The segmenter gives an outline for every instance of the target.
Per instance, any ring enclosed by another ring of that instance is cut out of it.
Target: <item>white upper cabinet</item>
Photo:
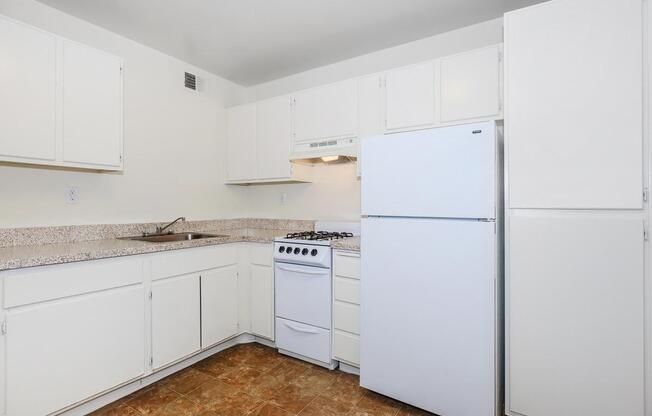
[[[23,158],[34,162],[55,160],[56,120],[56,72],[57,38],[52,34],[4,19],[0,17],[0,114],[0,158]]]
[[[398,130],[430,126],[435,123],[435,64],[431,61],[426,63],[395,69],[387,72],[385,84],[386,90],[386,130]]]
[[[640,209],[642,205],[643,178],[642,99],[643,95],[642,28],[642,0],[574,0],[550,2],[506,14],[505,23],[506,134],[510,208],[611,209]]]
[[[298,165],[291,163],[289,158],[292,137],[291,102],[290,96],[282,96],[262,101],[238,106],[227,109],[227,183],[236,184],[266,183],[275,182],[310,182],[310,168],[305,165]]]
[[[308,159],[329,156],[358,156],[360,139],[368,136],[502,118],[502,45],[495,45],[461,54],[338,82],[301,91],[291,94],[228,109],[228,183],[239,184],[274,182],[306,182],[311,179],[305,165],[288,163],[294,159]]]
[[[357,87],[355,79],[340,82],[298,92],[294,96],[294,138],[295,142],[344,137],[355,137],[357,133]]]
[[[292,138],[290,97],[284,96],[257,102],[256,121],[256,151],[258,171],[257,177],[266,179],[275,178],[286,178],[290,176],[291,165],[289,161],[289,156]]]
[[[68,162],[119,167],[121,163],[122,137],[122,93],[121,62],[119,58],[74,42],[63,41],[63,161]]]
[[[0,110],[4,116],[0,119],[0,161],[103,170],[121,170],[123,149],[122,130],[122,60],[99,50],[73,42],[16,21],[0,17],[0,100]]]
[[[498,118],[501,112],[502,87],[501,82],[501,48],[498,44],[490,47],[448,57],[440,59],[439,100],[440,119],[442,123],[484,118]]]
[[[229,181],[253,180],[258,177],[258,173],[256,163],[256,104],[246,104],[227,109],[227,177]]]

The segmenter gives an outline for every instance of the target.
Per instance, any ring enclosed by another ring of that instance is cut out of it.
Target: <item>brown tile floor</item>
[[[113,416],[117,415],[136,416],[148,415],[157,416],[293,416],[424,416],[430,414],[359,387],[358,377],[337,371],[331,371],[279,354],[273,349],[257,344],[244,344],[221,352],[113,403],[93,413],[94,416]]]

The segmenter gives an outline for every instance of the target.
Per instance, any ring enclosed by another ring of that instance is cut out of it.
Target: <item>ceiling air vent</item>
[[[195,75],[187,72],[185,72],[185,87],[190,89],[194,91],[197,91],[197,80]]]

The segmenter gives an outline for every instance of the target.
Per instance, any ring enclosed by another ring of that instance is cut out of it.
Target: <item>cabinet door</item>
[[[10,310],[7,315],[6,357],[7,385],[7,415],[36,416],[48,414],[143,375],[145,368],[144,288],[141,284],[123,288],[93,293]]]
[[[381,85],[383,80],[382,76],[377,74],[358,79],[358,133],[357,176],[361,176],[361,167],[360,146],[363,139],[368,136],[380,135],[384,133],[384,109],[383,102],[384,97]]]
[[[366,136],[382,135],[384,133],[383,128],[384,119],[383,108],[383,91],[381,87],[382,81],[382,76],[377,74],[358,79],[357,83],[358,105],[358,130],[357,128],[358,137],[362,138]]]
[[[117,167],[121,166],[122,142],[122,90],[121,59],[78,43],[63,40],[63,161],[68,162]]]
[[[200,288],[199,275],[194,274],[160,280],[152,282],[152,343],[153,365],[156,369],[192,354],[200,349]]]
[[[507,294],[508,308],[508,369],[509,409],[527,416],[542,415],[642,416],[644,412],[645,287],[643,226],[641,218],[622,216],[594,216],[586,215],[545,217],[519,216],[510,218]]]
[[[506,139],[509,182],[509,204],[511,208],[638,209],[642,208],[643,169],[642,112],[642,6],[640,0],[575,0],[550,2],[507,14],[505,22]]]
[[[285,178],[290,177],[290,167],[289,156],[291,140],[291,121],[290,100],[289,96],[284,96],[256,103],[256,148],[258,171],[257,177],[261,179]]]
[[[249,180],[257,178],[256,158],[256,107],[254,103],[230,108],[227,111],[227,177],[229,181]]]
[[[56,100],[56,36],[0,17],[0,156],[17,157],[45,160],[55,160],[56,129],[55,122]]]
[[[441,122],[446,123],[455,121],[497,117],[501,110],[501,79],[500,46],[486,48],[444,58],[440,62],[440,100]]]
[[[274,274],[272,266],[251,264],[250,268],[251,280],[251,329],[254,334],[274,340]]]
[[[356,83],[354,79],[307,90],[297,93],[294,97],[294,141],[302,141],[340,137],[355,137],[357,124]]]
[[[201,276],[201,318],[202,348],[207,348],[238,333],[238,265],[234,264],[205,272]]]
[[[434,124],[435,120],[435,74],[433,61],[426,63],[397,69],[387,72],[386,79],[386,130],[403,129],[418,127],[426,127]]]

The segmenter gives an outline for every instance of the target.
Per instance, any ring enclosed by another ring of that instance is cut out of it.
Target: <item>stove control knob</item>
[[[285,246],[280,246],[279,249],[279,253],[284,253],[285,251]]]
[[[289,254],[293,253],[292,252],[292,247],[288,246],[286,249],[286,253]]]
[[[299,254],[301,250],[299,247],[295,247],[297,248],[294,248],[294,254]]]
[[[305,256],[306,255],[308,254],[309,250],[306,248],[304,248],[301,253],[301,254]]]
[[[316,249],[312,249],[311,254],[312,256],[316,256],[318,254],[318,250]]]

